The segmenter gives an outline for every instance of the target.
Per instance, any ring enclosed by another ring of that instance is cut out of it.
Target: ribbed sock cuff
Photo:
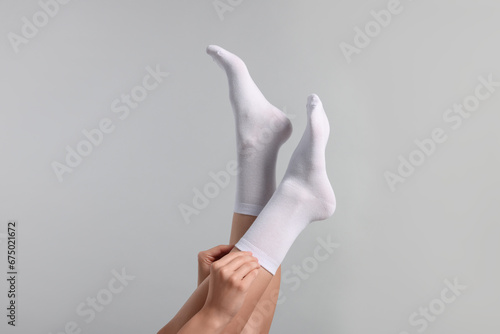
[[[264,252],[245,239],[241,238],[235,246],[237,248],[241,251],[248,251],[252,252],[252,255],[258,259],[260,265],[274,276],[280,264],[271,258]]]
[[[252,204],[245,203],[241,203],[235,202],[234,212],[237,213],[254,216],[258,216],[264,207],[265,206]]]

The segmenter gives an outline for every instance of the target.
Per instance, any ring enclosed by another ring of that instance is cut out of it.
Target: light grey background
[[[191,203],[194,188],[200,189],[211,180],[209,172],[219,172],[235,157],[233,124],[225,75],[205,53],[207,44],[218,44],[243,57],[265,96],[292,117],[294,132],[279,154],[278,181],[304,128],[306,95],[313,92],[322,98],[333,130],[327,152],[328,172],[339,202],[334,217],[309,227],[295,243],[282,266],[289,280],[282,282],[282,293],[271,333],[418,333],[419,326],[412,326],[407,318],[421,307],[428,307],[454,277],[468,288],[427,327],[425,333],[498,333],[500,305],[499,234],[499,156],[500,91],[487,100],[455,131],[442,119],[444,111],[474,92],[479,77],[491,74],[500,82],[499,58],[500,3],[495,0],[400,1],[405,9],[348,64],[339,48],[341,42],[353,43],[355,29],[373,20],[369,11],[387,8],[387,1],[232,1],[234,9],[219,17],[211,1],[70,1],[16,54],[7,37],[9,32],[21,34],[22,16],[30,17],[41,9],[37,1],[1,1],[0,6],[1,29],[0,196],[0,233],[6,234],[8,219],[19,220],[19,275],[18,327],[6,326],[6,280],[0,282],[1,333],[59,333],[70,320],[79,323],[83,333],[156,333],[175,313],[196,286],[196,253],[228,240],[236,179],[186,224],[177,206]],[[51,167],[52,161],[64,161],[66,144],[74,148],[83,137],[81,130],[95,128],[102,118],[110,118],[117,128],[60,184]],[[407,157],[415,148],[414,140],[426,138],[436,126],[445,130],[449,139],[392,193],[383,174],[397,169],[399,154]],[[141,83],[148,65],[171,73],[123,122],[110,109],[111,102]],[[114,269],[136,276],[90,323],[76,313],[77,306],[106,287]],[[293,265],[311,264],[318,237],[328,237],[340,245],[327,260],[319,263],[299,285],[291,283]],[[1,269],[6,272],[6,242],[0,237]]]

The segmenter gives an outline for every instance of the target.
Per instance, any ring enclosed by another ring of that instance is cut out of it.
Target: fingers
[[[250,254],[246,255],[242,255],[233,259],[228,263],[226,264],[224,269],[230,272],[235,272],[241,267],[248,263],[252,262],[257,263],[257,258],[254,257]],[[243,278],[243,275],[238,278]]]
[[[243,256],[248,256],[252,253],[250,252],[233,252],[223,257],[219,260],[213,263],[212,266],[214,269],[218,269],[225,266],[226,265],[236,258]]]
[[[210,268],[213,282],[219,282],[225,285],[227,288],[234,289],[241,292],[246,293],[258,275],[260,266],[257,259],[251,255],[251,252],[232,252],[217,261],[213,262]]]
[[[234,246],[235,245],[219,245],[217,246],[212,248],[204,251],[200,251],[198,254],[198,259],[199,263],[205,263],[209,265],[213,262],[219,259],[230,252]]]
[[[236,277],[241,280],[242,280],[253,271],[260,268],[260,265],[256,259],[254,258],[256,260],[251,260],[244,263],[235,270],[234,275]]]
[[[259,273],[260,265],[257,268],[253,269],[246,274],[243,278],[241,282],[242,287],[243,291],[247,291],[251,285],[257,277]]]
[[[234,245],[219,245],[217,246],[212,248],[206,251],[207,254],[215,258],[220,258],[225,255],[227,254],[233,249]]]
[[[242,292],[246,292],[257,276],[259,271],[260,265],[257,259],[249,254],[243,255],[232,257],[231,261],[219,269],[216,276],[220,277],[223,281],[227,282],[230,286]]]

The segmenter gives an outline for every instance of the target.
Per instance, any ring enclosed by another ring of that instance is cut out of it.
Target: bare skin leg
[[[273,276],[267,287],[257,303],[244,301],[245,303],[238,314],[226,328],[223,334],[237,333],[252,334],[269,333],[275,310],[279,292],[281,277],[281,268],[279,268],[275,276]],[[235,244],[244,234],[248,230],[257,217],[253,216],[234,213],[233,218],[230,240],[230,244]]]

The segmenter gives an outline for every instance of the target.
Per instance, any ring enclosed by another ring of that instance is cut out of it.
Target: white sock
[[[291,123],[283,112],[268,102],[252,79],[244,62],[237,56],[215,45],[207,46],[207,52],[227,74],[230,98],[235,118],[237,146],[237,156],[239,171],[237,178],[236,198],[234,212],[250,215],[257,216],[274,193],[276,185],[275,172],[277,156],[280,147],[290,136],[292,129]]]
[[[308,119],[307,126],[300,142],[292,156],[287,170],[283,179],[270,200],[247,232],[236,245],[240,251],[251,251],[254,256],[258,258],[260,265],[274,275],[289,249],[298,236],[308,224],[314,221],[326,219],[333,214],[336,206],[335,196],[326,172],[325,151],[329,133],[329,124],[321,102],[315,94],[309,96],[307,105]]]

